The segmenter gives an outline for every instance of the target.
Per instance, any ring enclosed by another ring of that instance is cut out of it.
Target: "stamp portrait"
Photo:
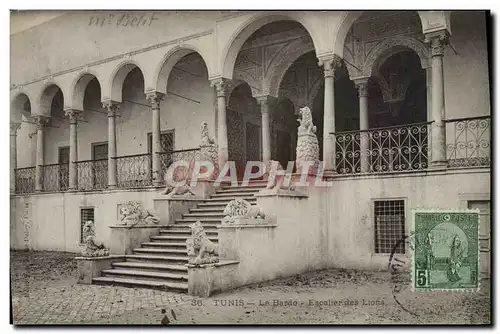
[[[474,210],[453,211],[449,210],[414,210],[413,215],[413,223],[412,227],[415,234],[415,246],[412,258],[412,288],[416,291],[431,291],[435,290],[458,291],[477,291],[478,287],[479,259],[479,249],[478,245],[479,235],[479,212]]]

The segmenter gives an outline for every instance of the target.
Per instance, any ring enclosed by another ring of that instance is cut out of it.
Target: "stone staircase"
[[[189,226],[199,220],[203,224],[208,238],[214,243],[218,243],[218,233],[217,228],[221,223],[223,216],[223,210],[230,201],[237,198],[243,198],[252,204],[256,204],[256,199],[254,195],[267,185],[264,181],[255,181],[244,187],[237,187],[223,186],[208,199],[200,200],[196,207],[185,214],[172,225],[160,231],[159,235],[150,237],[150,241],[142,243],[142,247],[134,249],[132,255],[125,255],[125,262],[112,262],[112,268],[102,270],[102,276],[92,279],[92,284],[107,284],[149,288],[164,289],[187,293],[188,287],[188,277],[186,264],[188,260],[186,244],[187,238],[191,235]]]

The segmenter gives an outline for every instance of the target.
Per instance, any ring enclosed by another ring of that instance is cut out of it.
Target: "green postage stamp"
[[[478,287],[479,261],[479,211],[473,210],[434,210],[414,210],[413,216],[414,250],[412,260],[412,286],[415,291],[432,291],[436,290],[447,291],[477,291]]]

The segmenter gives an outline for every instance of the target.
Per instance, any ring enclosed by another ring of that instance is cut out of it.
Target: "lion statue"
[[[141,204],[137,201],[129,201],[122,206],[119,210],[120,214],[119,220],[121,224],[126,225],[131,227],[138,224],[147,225],[160,224],[160,219],[156,215],[143,208]]]
[[[238,218],[257,218],[264,219],[266,215],[262,212],[260,207],[256,205],[252,205],[247,201],[243,199],[236,199],[230,201],[225,208],[223,212],[225,216],[222,221],[222,224],[232,223]]]
[[[93,221],[88,221],[84,224],[83,231],[83,238],[85,247],[82,251],[82,256],[87,257],[100,257],[109,255],[109,249],[105,247],[102,243],[98,245],[95,241],[95,227]]]
[[[218,148],[216,143],[214,139],[209,137],[208,124],[206,121],[202,121],[200,129],[201,135],[200,150],[199,159],[202,161],[210,161],[214,167],[214,171],[209,177],[209,179],[216,179],[218,175]],[[202,168],[201,172],[203,173],[204,171]]]
[[[215,141],[214,139],[209,137],[208,124],[206,121],[202,121],[200,128],[201,137],[201,141],[200,146],[211,146],[216,145]]]
[[[219,254],[217,245],[209,240],[200,221],[198,221],[190,226],[192,236],[186,240],[187,250],[188,255],[189,259],[187,263],[195,265],[214,263],[218,262],[218,256]]]
[[[315,125],[313,125],[312,111],[308,108],[310,107],[304,107],[299,109],[301,117],[301,118],[296,120],[300,123],[298,130],[298,135],[305,134],[315,134],[317,129]]]
[[[173,187],[174,186],[167,185],[165,189],[161,194],[162,195],[166,195],[169,197],[185,195],[190,195],[194,196],[195,194],[194,193],[189,186],[186,185]]]

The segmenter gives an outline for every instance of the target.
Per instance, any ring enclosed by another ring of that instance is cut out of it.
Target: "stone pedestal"
[[[248,254],[242,254],[246,256],[251,256],[253,247],[259,248],[263,244],[256,244],[252,245],[248,244],[243,244],[250,238],[256,238],[267,245],[269,235],[278,225],[267,220],[251,218],[236,218],[234,223],[224,224],[218,227],[219,239],[219,258],[224,259],[240,260],[240,255],[242,248],[251,252]]]
[[[180,219],[183,213],[189,213],[189,209],[196,207],[196,204],[201,200],[197,196],[187,195],[174,195],[171,197],[166,196],[153,199],[154,207],[154,211],[160,220],[161,224],[168,225],[174,224],[176,219]]]
[[[99,277],[101,276],[101,271],[105,269],[110,269],[112,262],[119,262],[125,260],[124,256],[111,255],[113,256],[97,257],[76,257],[75,260],[77,261],[78,273],[78,283],[85,284],[92,284],[92,278]]]
[[[166,225],[136,225],[132,227],[121,225],[115,225],[113,226],[109,226],[111,230],[109,243],[110,253],[118,255],[124,255],[133,254],[132,250],[135,248],[140,248],[142,243],[150,241],[150,236],[158,235],[160,229],[166,227]]]
[[[188,294],[206,298],[218,292],[221,292],[236,287],[240,285],[240,281],[238,278],[238,261],[222,260],[220,262],[211,264],[197,265],[199,266],[191,265],[186,265],[188,269]]]

